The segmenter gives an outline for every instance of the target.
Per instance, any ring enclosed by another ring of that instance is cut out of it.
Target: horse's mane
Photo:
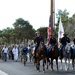
[[[51,50],[54,49],[53,51],[59,50],[58,49],[58,47],[56,43],[55,45],[53,45]]]
[[[45,56],[45,52],[43,47],[43,43],[40,43],[40,44],[36,52],[37,57],[40,57],[40,59],[42,54],[44,58]]]
[[[66,51],[67,49],[70,50],[71,48],[71,44],[69,43],[68,42],[65,48]]]
[[[58,45],[56,44],[52,46],[50,53],[50,57],[54,57],[52,56],[57,57],[58,57],[59,54]]]

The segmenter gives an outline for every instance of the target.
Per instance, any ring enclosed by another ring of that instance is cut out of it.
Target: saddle
[[[49,52],[53,49],[51,48],[55,45],[52,45],[48,52]]]

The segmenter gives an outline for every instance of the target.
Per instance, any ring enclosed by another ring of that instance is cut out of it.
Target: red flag
[[[47,37],[48,43],[50,39],[50,35],[52,34],[51,22],[51,16],[49,19],[49,25],[47,31]]]

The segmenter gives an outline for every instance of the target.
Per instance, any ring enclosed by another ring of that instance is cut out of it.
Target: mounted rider
[[[47,55],[47,49],[45,45],[44,44],[44,40],[42,36],[41,36],[39,31],[36,32],[36,38],[35,36],[34,43],[36,44],[34,52],[34,57],[36,60],[36,52],[40,44],[41,41],[43,44],[43,48],[45,52],[48,62],[49,60],[49,59]]]
[[[65,36],[63,37],[62,37],[60,41],[61,45],[59,50],[62,57],[62,49],[68,44],[66,43],[70,43],[70,38],[66,36],[68,35],[66,34],[62,34]]]
[[[60,42],[62,45],[60,49],[61,51],[62,49],[63,48],[68,44],[66,43],[70,43],[70,38],[68,36],[67,38],[67,34],[63,34],[64,36],[65,37],[61,38]]]
[[[57,43],[56,39],[53,34],[49,35],[51,36],[49,41],[49,45],[50,44],[48,48],[47,47],[48,52],[51,50],[52,46],[56,44]]]

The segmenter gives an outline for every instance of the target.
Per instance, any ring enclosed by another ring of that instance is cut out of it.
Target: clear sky
[[[19,18],[23,18],[24,20],[28,20],[33,27],[34,29],[38,29],[37,28],[46,26],[47,27],[49,23],[50,8],[50,0],[0,0],[0,29],[3,29],[7,27],[13,27],[13,25],[12,25],[15,21],[15,20]],[[63,9],[67,9],[68,12],[69,10],[70,15],[74,14],[75,12],[75,10],[73,6],[74,6],[75,2],[75,0],[55,0],[55,11],[56,13],[58,9],[65,10]]]

